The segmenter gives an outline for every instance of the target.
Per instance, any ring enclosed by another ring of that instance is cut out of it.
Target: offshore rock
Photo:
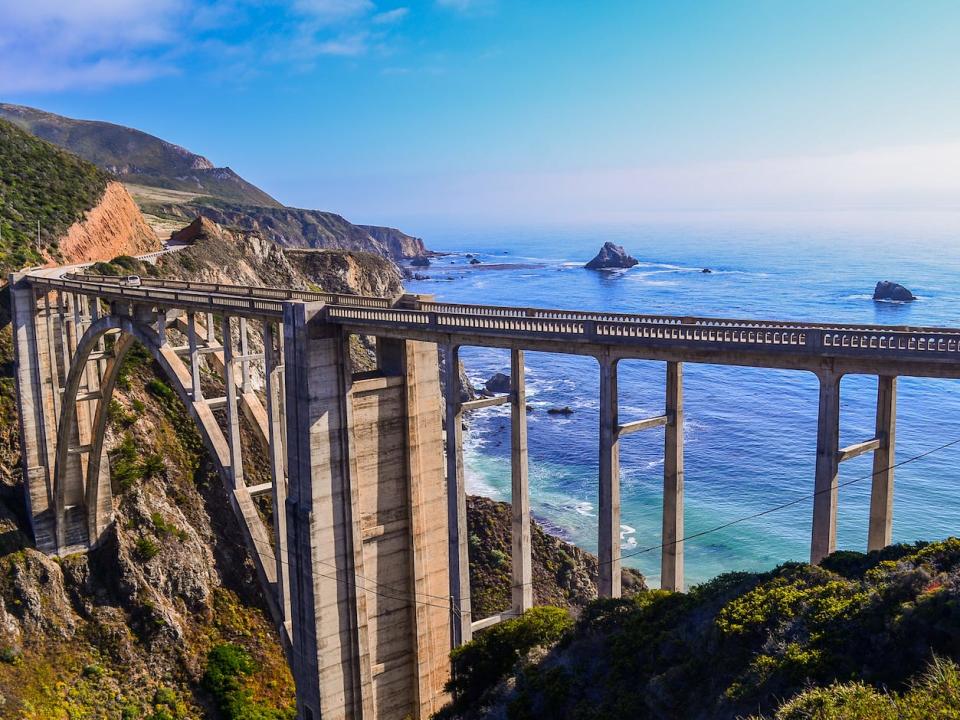
[[[873,296],[873,300],[885,300],[905,302],[912,301],[916,299],[912,292],[902,285],[889,281],[881,281],[876,284]]]
[[[491,393],[505,393],[510,392],[511,386],[510,377],[503,373],[498,372],[485,382],[485,386],[486,390]]]
[[[588,269],[621,269],[633,267],[638,264],[638,261],[627,253],[623,247],[608,241],[602,247],[596,256],[584,266]]]

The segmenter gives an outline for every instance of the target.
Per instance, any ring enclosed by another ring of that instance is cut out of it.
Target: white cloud
[[[372,23],[379,25],[386,25],[398,23],[409,14],[409,8],[405,7],[400,7],[395,9],[379,13],[372,17]]]
[[[410,11],[404,6],[378,13],[373,0],[65,0],[0,0],[0,93],[56,92],[65,89],[92,89],[142,82],[178,71],[178,66],[199,57],[207,72],[218,75],[228,66],[232,77],[246,77],[269,63],[287,64],[308,71],[321,56],[357,57],[388,46],[390,26],[400,22]],[[248,26],[253,39],[245,39],[245,32],[231,32]]]
[[[362,16],[372,11],[375,6],[370,0],[294,0],[293,6],[296,11],[325,23],[334,23]]]
[[[367,34],[361,32],[316,43],[315,47],[318,54],[325,55],[347,56],[351,57],[361,55],[365,53],[367,49]]]

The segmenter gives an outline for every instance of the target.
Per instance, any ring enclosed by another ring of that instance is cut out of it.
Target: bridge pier
[[[459,347],[451,344],[445,347],[445,376],[444,380],[446,441],[445,446],[447,489],[447,509],[451,620],[451,641],[454,648],[472,640],[472,616],[470,598],[470,588],[465,479],[462,449],[462,437],[463,415],[459,396],[460,390],[459,367]]]
[[[512,349],[511,354],[511,479],[512,537],[512,613],[519,614],[533,607],[533,582],[532,559],[531,518],[529,487],[527,424],[524,355],[522,350]]]
[[[599,439],[599,527],[598,550],[599,568],[598,591],[599,597],[621,597],[620,531],[621,527],[620,487],[619,426],[617,383],[617,360],[606,357],[600,357],[600,416]]]
[[[869,527],[868,534],[868,551],[879,550],[891,544],[894,488],[896,413],[897,378],[892,376],[879,376],[878,381],[878,390],[876,420],[876,436],[880,441],[879,447],[874,451]]]
[[[667,420],[665,428],[664,468],[661,574],[661,589],[682,591],[684,587],[684,466],[683,399],[683,368],[680,362],[667,362],[665,412]]]
[[[444,701],[443,685],[449,675],[450,620],[447,600],[447,528],[443,521],[444,491],[436,344],[402,340],[398,349],[403,365],[383,368],[380,373],[351,376],[347,339],[336,325],[324,323],[321,303],[285,303],[284,318],[289,487],[286,505],[293,640],[292,662],[300,716],[306,720],[360,718],[428,718]]]
[[[817,564],[836,549],[837,506],[838,500],[840,393],[841,375],[832,371],[818,372],[819,386],[819,406],[812,528],[811,535],[811,564]]]

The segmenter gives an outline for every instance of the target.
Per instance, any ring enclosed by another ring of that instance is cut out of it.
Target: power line
[[[676,541],[649,546],[633,552],[621,555],[620,560],[633,557],[660,549],[706,536],[738,524],[771,514],[793,506],[827,492],[833,492],[831,487],[796,498],[792,500],[721,524],[686,536]],[[450,596],[443,597],[426,593],[415,593],[404,596],[403,590],[354,573],[356,578],[401,595],[388,595],[347,579],[320,573],[320,577],[333,580],[374,595],[393,600],[407,602],[406,608],[417,605],[442,609],[460,615],[457,605],[441,605],[417,600],[417,595],[449,601]],[[960,438],[948,442],[871,473],[838,484],[838,488],[845,487],[870,479],[879,474],[913,463],[950,447],[960,444]],[[520,614],[510,611],[500,612],[500,617],[514,617]],[[610,561],[601,561],[598,558],[597,567],[611,564]],[[280,562],[289,568],[291,564],[287,559],[281,557]],[[262,541],[250,538],[257,547],[263,547]],[[276,552],[273,546],[269,546],[272,558],[276,559]],[[317,562],[336,569],[334,564],[318,560]],[[246,546],[227,540],[233,544],[246,550]],[[521,588],[535,583],[524,583]],[[473,599],[470,594],[466,599]]]

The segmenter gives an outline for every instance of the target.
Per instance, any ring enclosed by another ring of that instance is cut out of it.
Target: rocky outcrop
[[[873,295],[873,300],[880,300],[904,302],[912,301],[916,299],[912,292],[902,285],[891,281],[879,281],[876,286]]]
[[[596,256],[584,266],[588,269],[620,269],[633,267],[639,262],[627,253],[623,247],[608,241],[602,247]]]
[[[199,239],[207,237],[220,237],[222,234],[222,228],[214,222],[202,216],[198,216],[197,218],[184,228],[171,234],[169,241],[170,245],[193,244]]]
[[[161,217],[190,219],[200,215],[226,228],[249,234],[255,234],[282,246],[297,248],[350,250],[374,253],[396,260],[402,260],[422,255],[426,252],[420,240],[388,228],[376,228],[376,238],[369,230],[369,226],[354,225],[340,215],[329,212],[288,207],[256,207],[223,202],[209,203],[195,201],[188,203],[162,203],[144,208],[150,212]]]
[[[118,182],[109,182],[99,203],[88,211],[83,220],[71,226],[59,244],[60,251],[67,262],[107,260],[123,254],[135,255],[161,249],[161,243],[144,219],[139,209],[122,184]]]
[[[470,543],[470,565],[473,617],[478,619],[494,614],[510,606],[511,569],[511,508],[509,504],[478,496],[467,496],[468,524],[471,530]],[[534,602],[568,608],[576,612],[597,596],[598,569],[597,557],[548,533],[535,520],[531,525],[532,542]],[[624,569],[622,573],[623,595],[630,595],[646,588],[643,575],[633,569]]]
[[[509,376],[499,372],[490,377],[485,383],[485,389],[490,393],[508,393],[511,389],[511,380]]]
[[[367,225],[358,225],[384,246],[393,258],[397,259],[423,257],[428,252],[422,239],[411,236],[395,228]]]
[[[380,255],[363,252],[319,250],[299,250],[287,249],[283,252],[291,262],[305,277],[310,282],[315,283],[328,292],[367,295],[394,298],[403,293],[402,276],[397,267],[389,260]]]

